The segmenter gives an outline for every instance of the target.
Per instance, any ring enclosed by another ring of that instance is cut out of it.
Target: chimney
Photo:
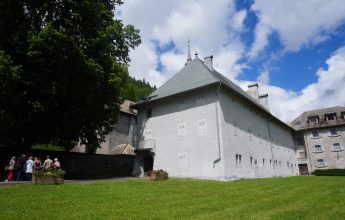
[[[250,84],[248,85],[248,89],[247,93],[252,96],[255,100],[259,100],[259,96],[258,87],[259,87],[258,83],[252,83],[254,84]]]
[[[268,101],[268,94],[266,93],[259,96],[259,103],[268,110],[269,110]]]
[[[204,59],[204,63],[209,69],[213,71],[213,64],[212,59],[213,61],[213,56],[212,55],[208,57],[205,57]]]

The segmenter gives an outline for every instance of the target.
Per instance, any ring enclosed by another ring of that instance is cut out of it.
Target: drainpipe
[[[307,153],[307,157],[309,161],[309,168],[307,163],[308,170],[308,173],[311,174],[312,172],[312,168],[311,155],[309,149],[308,141],[307,137],[306,130],[304,130],[303,133],[305,145],[306,153]],[[310,171],[309,169],[310,167]]]
[[[216,177],[216,163],[220,162],[221,160],[221,154],[220,137],[219,121],[218,110],[218,96],[219,90],[221,86],[221,82],[220,82],[216,92],[215,105],[216,115],[217,131],[218,150],[218,158],[213,161],[213,172],[214,176],[213,178],[215,181]]]

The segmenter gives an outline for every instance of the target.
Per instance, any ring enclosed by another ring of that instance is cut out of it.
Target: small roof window
[[[323,115],[325,116],[325,121],[331,121],[336,120],[336,113],[331,113]]]
[[[319,122],[319,116],[312,116],[308,117],[308,123],[315,123]]]

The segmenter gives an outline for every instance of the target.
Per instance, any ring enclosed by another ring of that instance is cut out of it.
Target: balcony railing
[[[137,145],[137,149],[150,149],[155,150],[156,146],[156,141],[153,139],[146,139],[148,140],[143,140],[139,141],[139,143]]]

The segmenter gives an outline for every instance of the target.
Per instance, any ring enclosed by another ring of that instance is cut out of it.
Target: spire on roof
[[[188,45],[188,49],[187,62],[188,63],[192,61],[191,57],[190,46],[190,42],[191,42],[188,36],[188,42],[187,40]]]

